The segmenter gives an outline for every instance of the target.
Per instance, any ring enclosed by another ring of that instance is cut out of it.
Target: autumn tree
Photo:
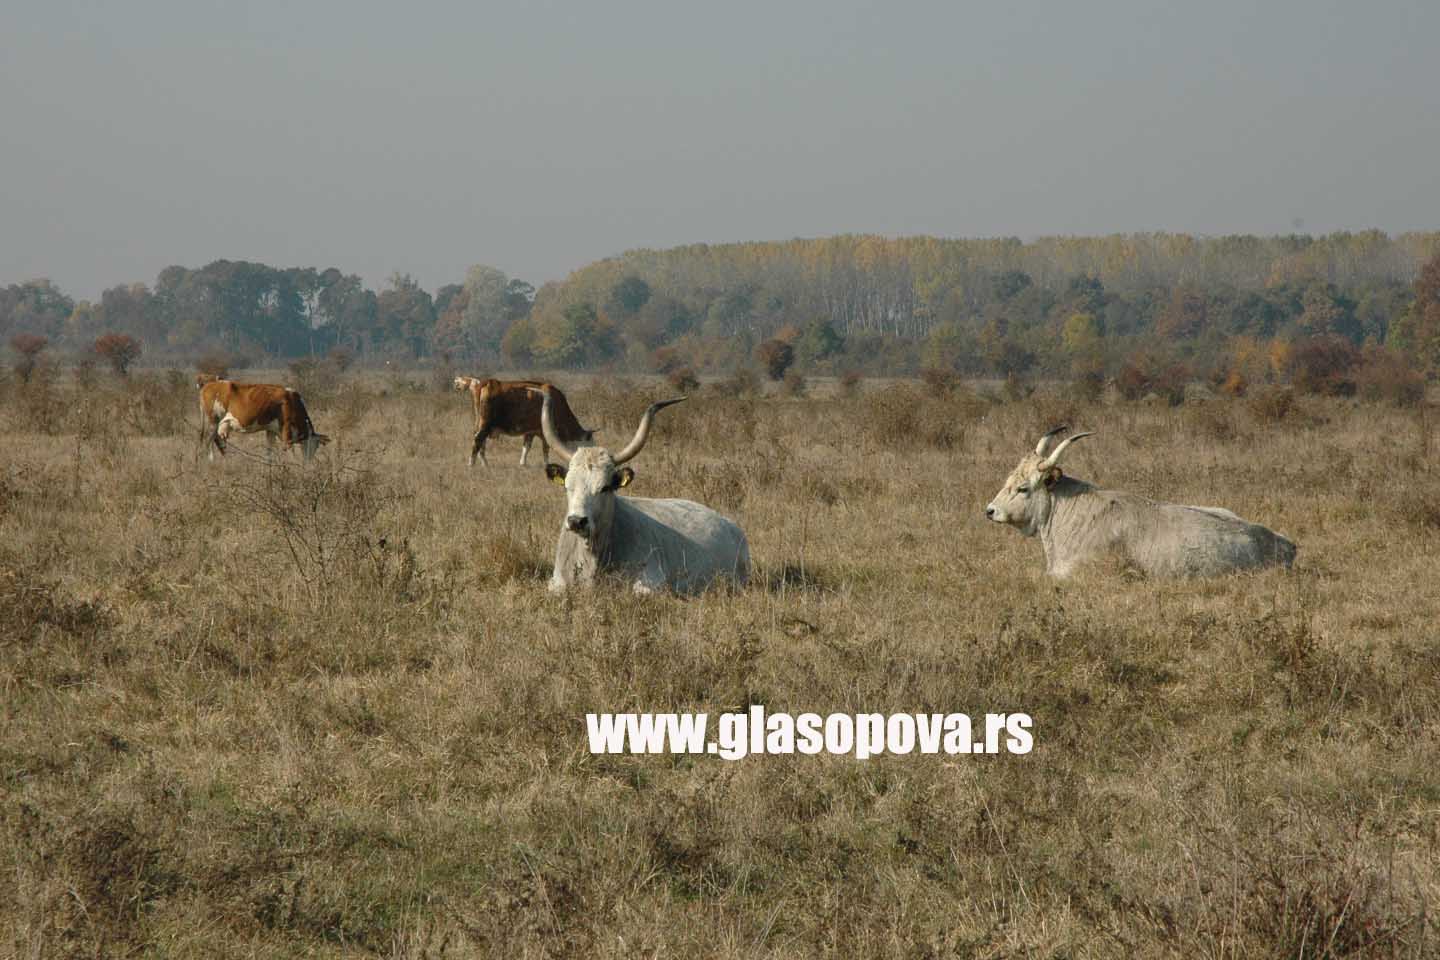
[[[442,356],[455,357],[464,355],[468,349],[463,327],[463,320],[469,297],[462,284],[449,284],[440,288],[436,293],[434,300],[436,320],[431,332],[431,349]]]
[[[1007,377],[1024,374],[1034,367],[1037,359],[1033,351],[1026,349],[1011,335],[1008,322],[1004,317],[991,318],[981,330],[978,338],[979,354],[989,369]]]
[[[508,326],[505,296],[509,278],[502,270],[485,265],[474,265],[467,271],[463,287],[465,302],[462,327],[465,339],[472,349],[483,351],[493,350],[498,346]]]
[[[947,322],[934,326],[925,340],[920,352],[920,358],[923,370],[929,370],[953,372],[961,365],[970,346],[964,332],[956,322]]]
[[[426,352],[436,320],[432,297],[417,284],[409,274],[397,272],[391,275],[389,288],[380,294],[376,302],[376,339],[394,349],[398,349],[411,358],[418,358]]]
[[[502,338],[501,345],[502,356],[517,366],[528,366],[534,362],[537,337],[536,325],[533,318],[527,317],[511,325]]]
[[[613,286],[605,305],[607,311],[623,316],[630,316],[639,312],[652,297],[652,289],[646,281],[635,275],[628,275]]]
[[[1208,315],[1208,304],[1203,294],[1193,288],[1176,288],[1156,320],[1155,330],[1160,336],[1170,340],[1194,338],[1205,328]]]
[[[1004,302],[1009,301],[1032,285],[1032,278],[1023,271],[1013,270],[1007,270],[993,277],[991,281],[991,290],[995,299]]]
[[[593,303],[581,302],[564,307],[557,315],[549,313],[537,327],[533,350],[535,359],[551,367],[576,368],[602,363],[613,358],[620,349],[613,326],[603,321]]]
[[[67,320],[77,305],[47,279],[37,279],[0,288],[0,336],[16,333],[33,333],[56,338],[62,334]]]
[[[1216,379],[1218,388],[1231,396],[1242,396],[1250,389],[1266,382],[1272,378],[1268,347],[1265,342],[1249,336],[1231,337],[1219,362],[1220,372]]]
[[[109,363],[116,374],[122,377],[128,376],[129,367],[138,359],[142,352],[142,345],[139,340],[126,334],[112,332],[101,335],[94,343],[93,349],[96,354]]]
[[[17,358],[13,369],[25,384],[29,382],[39,362],[39,356],[49,344],[49,339],[42,335],[30,333],[18,333],[11,337],[10,346]]]
[[[1174,407],[1184,402],[1184,389],[1191,379],[1191,372],[1187,366],[1147,351],[1140,351],[1128,357],[1122,365],[1115,381],[1118,390],[1125,399],[1141,399],[1151,394],[1161,397]]]
[[[1360,352],[1349,340],[1334,334],[1322,335],[1294,342],[1289,358],[1290,373],[1293,385],[1299,392],[1333,396],[1354,394],[1356,387],[1354,373],[1361,360]]]
[[[1104,383],[1104,360],[1103,337],[1100,325],[1093,314],[1087,313],[1073,313],[1066,319],[1061,331],[1062,347],[1069,358],[1070,374],[1078,381],[1085,381],[1093,392],[1098,394]]]
[[[1391,344],[1412,355],[1421,369],[1432,376],[1440,372],[1440,253],[1436,253],[1422,268],[1414,286],[1414,299],[1407,311],[1390,329]]]

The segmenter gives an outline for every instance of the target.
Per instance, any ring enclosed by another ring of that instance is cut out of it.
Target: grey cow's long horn
[[[1044,456],[1050,439],[1068,429],[1069,425],[1063,424],[1052,428],[1044,434],[1039,440],[1035,449],[1036,456]]]
[[[627,446],[613,457],[613,462],[617,465],[623,464],[632,459],[640,452],[646,443],[655,414],[665,407],[689,399],[685,396],[677,398],[652,403],[642,416],[637,432]]]
[[[1072,435],[1059,444],[1046,460],[1041,465],[1041,470],[1046,470],[1058,464],[1059,460],[1071,444],[1080,439],[1094,435],[1090,432],[1085,432]]]
[[[572,459],[575,451],[559,437],[553,423],[551,392],[548,387],[536,391],[542,394],[541,424],[543,437],[547,445],[560,456],[563,461],[568,462]],[[531,386],[532,391],[537,390]]]

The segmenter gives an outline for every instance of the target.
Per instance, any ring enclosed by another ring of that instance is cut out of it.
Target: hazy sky
[[[167,264],[197,267],[218,258],[344,269],[377,286],[398,269],[432,290],[481,262],[537,284],[632,247],[868,232],[959,237],[1164,231],[1218,233],[1440,228],[1440,2],[1264,2],[855,2],[848,0],[377,3],[360,0],[97,2],[6,0],[0,11],[0,285],[47,275],[75,298],[94,298],[110,284],[153,280]]]

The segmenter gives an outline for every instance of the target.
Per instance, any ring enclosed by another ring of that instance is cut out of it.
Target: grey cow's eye
[[[1023,485],[1016,488],[1016,493],[1022,495],[1028,495],[1030,491],[1029,485]]]

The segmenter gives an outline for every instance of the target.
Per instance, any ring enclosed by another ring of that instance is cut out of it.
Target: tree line
[[[1326,342],[1332,350],[1389,351],[1429,375],[1440,366],[1440,234],[1363,232],[1326,235],[1197,237],[1179,233],[980,240],[848,235],[826,238],[636,250],[591,264],[539,289],[490,266],[474,266],[461,281],[427,293],[408,275],[396,273],[380,291],[336,269],[286,268],[223,259],[197,269],[169,266],[149,285],[139,283],[108,288],[97,302],[75,301],[45,279],[13,284],[0,290],[0,337],[39,339],[58,351],[86,351],[107,334],[132,337],[152,360],[184,361],[219,352],[250,364],[343,353],[361,362],[442,363],[493,366],[723,372],[784,356],[806,372],[903,374],[935,369],[976,376],[1114,377],[1127,366],[1179,367],[1216,376],[1244,367],[1251,377],[1276,375],[1303,346]]]

